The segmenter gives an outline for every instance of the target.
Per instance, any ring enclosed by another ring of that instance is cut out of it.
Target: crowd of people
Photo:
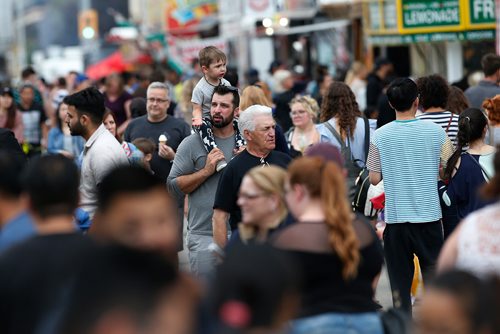
[[[325,67],[318,67],[317,79],[307,85],[294,79],[294,74],[277,60],[270,65],[271,81],[261,81],[253,70],[244,89],[228,71],[226,54],[211,45],[200,51],[197,69],[178,82],[158,71],[136,81],[116,73],[95,84],[82,74],[70,73],[50,87],[40,83],[33,68],[24,69],[19,88],[3,87],[0,99],[0,333],[263,333],[321,334],[326,333],[500,333],[498,310],[500,306],[500,151],[500,55],[488,54],[483,57],[484,80],[464,92],[436,74],[415,78],[395,78],[390,60],[378,58],[371,73],[362,63],[354,63],[344,82],[333,78]],[[354,196],[369,184],[383,190],[383,211],[369,217],[355,208]],[[389,277],[394,308],[385,308],[374,298],[384,263]],[[420,271],[426,288],[422,294],[411,293]],[[188,269],[179,265],[179,250],[188,252]]]

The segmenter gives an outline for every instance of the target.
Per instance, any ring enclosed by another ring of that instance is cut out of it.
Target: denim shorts
[[[292,321],[290,334],[382,334],[384,333],[380,316],[377,312],[371,312],[367,313],[326,313],[309,317],[302,318]]]

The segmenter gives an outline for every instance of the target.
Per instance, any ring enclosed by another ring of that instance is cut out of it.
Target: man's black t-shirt
[[[232,159],[228,164],[219,180],[214,203],[214,209],[218,209],[230,213],[230,224],[231,230],[235,230],[238,224],[241,220],[241,211],[237,203],[237,195],[244,175],[252,168],[256,166],[276,165],[286,169],[291,160],[290,156],[278,151],[273,151],[265,158],[261,162],[261,158],[252,155],[245,150]]]
[[[34,333],[47,321],[51,321],[50,317],[51,311],[59,305],[70,282],[78,273],[84,255],[93,251],[96,247],[93,241],[86,237],[76,233],[70,234],[57,234],[36,236],[9,249],[0,256],[0,333],[4,334],[11,333],[21,334],[26,333]]]

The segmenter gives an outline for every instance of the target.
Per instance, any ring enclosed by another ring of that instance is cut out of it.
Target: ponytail
[[[346,280],[356,277],[360,259],[359,248],[359,243],[352,224],[353,218],[353,214],[346,195],[346,188],[343,174],[338,166],[330,162],[326,162],[321,170],[321,178],[323,186],[321,188],[321,199],[325,216],[325,221],[328,227],[329,231],[328,239],[330,244],[343,263],[342,272],[342,277]]]
[[[309,194],[312,198],[320,199],[325,217],[325,223],[328,229],[328,240],[330,245],[342,262],[342,276],[346,280],[356,277],[358,266],[360,261],[359,246],[359,242],[353,226],[353,214],[347,197],[345,181],[341,167],[332,162],[326,161],[320,157],[310,157],[306,156],[294,160],[288,167],[289,184],[299,184],[304,186],[308,190]]]
[[[466,147],[469,142],[470,124],[470,117],[464,117],[459,119],[459,130],[457,136],[457,145],[456,149],[448,161],[446,167],[444,174],[444,178],[448,180],[450,179],[454,169],[460,157],[464,147]]]
[[[455,151],[448,161],[447,164],[444,175],[444,179],[450,179],[454,169],[459,159],[464,148],[468,146],[472,142],[482,138],[484,130],[487,125],[487,119],[481,110],[476,108],[468,108],[460,114],[458,126],[457,142],[457,146]]]

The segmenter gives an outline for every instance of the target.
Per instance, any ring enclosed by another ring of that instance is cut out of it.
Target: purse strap
[[[483,167],[469,152],[465,152],[473,161],[477,166],[479,166],[482,172],[486,177],[487,181],[490,181],[490,177]]]
[[[448,131],[452,121],[453,117],[454,114],[451,112],[450,111],[451,115],[449,121],[445,130],[446,134],[448,134]]]

